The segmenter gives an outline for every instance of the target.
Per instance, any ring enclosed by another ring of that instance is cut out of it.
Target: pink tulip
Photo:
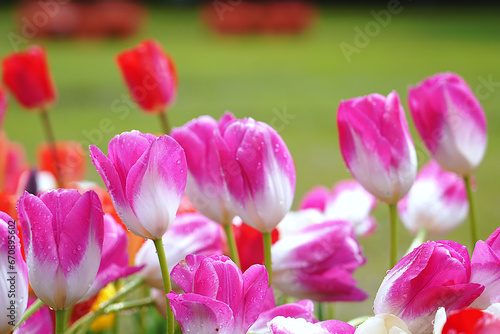
[[[324,213],[325,218],[329,220],[348,220],[353,226],[357,236],[367,237],[373,234],[377,228],[377,223],[371,212],[375,209],[377,202],[375,197],[364,189],[356,180],[343,180],[336,183],[331,192],[325,187],[318,186],[309,191],[303,198],[299,207],[300,210],[308,208],[316,208]]]
[[[221,167],[218,148],[215,139],[215,135],[219,136],[227,124],[236,119],[231,113],[226,112],[222,118],[218,122],[209,116],[202,116],[189,122],[183,126],[172,130],[171,135],[185,150],[187,163],[189,171],[186,189],[186,194],[189,198],[197,210],[212,220],[222,224],[229,224],[234,216],[231,210],[230,201],[230,197]]]
[[[355,238],[352,227],[348,221],[328,221],[323,223],[311,225],[294,233],[283,236],[277,243],[272,246],[273,285],[286,294],[298,298],[307,298],[317,301],[361,301],[369,297],[366,293],[356,287],[356,282],[352,276],[355,269],[364,264],[365,260],[361,252],[361,248]]]
[[[417,166],[416,152],[409,131],[404,111],[397,93],[393,91],[386,97],[376,94],[355,98],[341,102],[338,109],[337,120],[341,152],[350,172],[365,189],[379,199],[390,204],[394,204],[408,192],[415,178]]]
[[[352,326],[341,321],[331,320],[315,323],[308,322],[304,319],[287,318],[282,316],[280,316],[273,319],[269,324],[269,328],[272,334],[300,334],[304,333],[313,334],[354,334],[356,329]]]
[[[480,308],[486,308],[492,304],[500,302],[500,288],[499,284],[500,276],[500,228],[496,229],[486,241],[477,241],[472,257],[472,265],[471,282],[478,283],[485,286],[484,292],[474,301],[473,306]]]
[[[44,305],[15,330],[13,334],[54,334],[54,326],[51,314],[48,307]],[[37,299],[30,299],[27,306],[29,306]]]
[[[420,171],[413,186],[407,195],[398,204],[399,215],[403,223],[410,232],[416,234],[424,227],[430,235],[441,236],[450,232],[461,224],[467,217],[469,206],[464,182],[462,178],[453,173],[442,170],[435,161],[431,161],[425,166]]]
[[[6,114],[7,108],[7,94],[1,86],[0,87],[0,129],[2,128],[4,119]]]
[[[387,313],[401,318],[407,325],[412,334],[424,334],[432,331],[432,322],[439,307],[444,307],[448,312],[469,306],[484,290],[484,286],[474,283],[470,283],[471,271],[469,256],[466,247],[452,241],[430,241],[423,244],[401,259],[392,270],[388,272],[380,287],[374,302],[374,311],[376,315]]]
[[[127,247],[128,241],[127,234],[123,227],[115,220],[111,214],[104,214],[104,239],[102,251],[102,259],[95,279],[92,285],[80,302],[84,301],[94,296],[103,288],[108,284],[120,278],[126,277],[137,272],[142,268],[138,267],[128,267],[129,261]]]
[[[95,280],[100,264],[103,245],[104,232],[102,207],[97,194],[93,191],[88,191],[81,196],[77,190],[67,189],[60,189],[44,193],[38,197],[25,192],[18,201],[18,214],[21,224],[30,283],[36,295],[47,305],[56,310],[66,309],[74,304],[85,295]]]
[[[409,104],[411,113],[418,131],[428,149],[443,169],[463,175],[469,175],[477,168],[484,156],[487,144],[486,121],[483,109],[467,84],[461,77],[453,73],[440,73],[428,78],[409,90]]]
[[[184,333],[217,333],[224,334],[245,333],[257,319],[261,311],[268,287],[268,275],[264,266],[260,265],[251,266],[243,275],[240,269],[226,256],[213,256],[207,257],[199,255],[189,255],[185,261],[181,261],[172,271],[172,278],[186,293],[179,295],[172,291],[167,296],[175,316],[181,326]]]
[[[315,321],[314,316],[314,303],[310,300],[301,300],[299,302],[274,306],[274,296],[272,300],[273,307],[266,310],[265,306],[255,323],[250,327],[249,332],[252,333],[260,333],[265,334],[269,333],[269,328],[268,324],[276,317],[282,317],[298,319],[303,319],[306,321],[311,323]],[[272,294],[272,287],[267,294]]]
[[[159,137],[149,134],[143,134],[137,131],[123,133],[114,137],[109,144],[107,157],[95,146],[90,146],[90,154],[93,162],[104,181],[119,216],[128,229],[138,236],[150,239],[158,239],[162,237],[171,225],[174,219],[185,189],[187,174],[187,169],[184,151],[176,141],[167,135]]]
[[[223,247],[221,235],[222,231],[220,225],[197,213],[186,213],[176,217],[172,226],[162,238],[163,242],[168,247],[165,247],[165,255],[170,268],[175,268],[173,267],[190,254],[205,255],[222,255],[223,251]],[[145,266],[138,274],[145,278],[147,284],[158,289],[163,290],[163,282],[155,246],[153,242],[148,239],[137,252],[134,263],[138,266]]]
[[[290,209],[293,201],[296,175],[293,160],[284,142],[277,132],[265,123],[258,122],[251,118],[236,120],[227,124],[219,136],[215,137],[220,155],[221,165],[236,215],[240,216],[245,223],[262,232],[269,233],[276,227]]]
[[[27,266],[21,254],[21,244],[18,233],[16,222],[10,216],[5,213],[0,211],[0,251],[1,255],[0,262],[0,270],[1,274],[0,281],[0,290],[2,294],[0,298],[0,307],[4,315],[0,325],[0,333],[9,333],[12,329],[21,319],[25,311],[27,306],[29,290],[28,285],[28,273]]]

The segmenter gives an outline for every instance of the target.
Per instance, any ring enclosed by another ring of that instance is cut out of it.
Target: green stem
[[[235,262],[240,268],[240,261],[233,230],[231,221],[228,223],[223,225],[230,251],[230,256],[234,263]]]
[[[12,332],[16,329],[25,321],[29,318],[45,304],[39,299],[37,299],[37,300],[30,305],[30,306],[25,312],[19,323],[12,329]]]
[[[59,162],[57,151],[55,138],[53,130],[49,119],[47,109],[41,109],[40,116],[41,114],[42,123],[45,133],[48,142],[51,149],[54,161],[55,176],[59,189],[64,186],[63,178],[62,180],[61,166]]]
[[[265,266],[268,272],[269,278],[269,286],[273,285],[272,284],[272,267],[271,248],[272,242],[271,237],[271,233],[269,232],[265,232],[263,233],[262,234],[263,242],[264,256],[264,260]]]
[[[170,280],[170,276],[167,264],[162,238],[153,240],[156,248],[161,270],[163,280],[164,290],[165,294],[169,293],[172,289]],[[170,305],[169,300],[166,296],[166,303],[167,311],[166,309],[167,319],[167,334],[174,334],[174,317]]]
[[[471,232],[472,250],[474,249],[475,245],[475,243],[479,240],[478,237],[478,231],[475,213],[475,208],[474,204],[473,193],[470,180],[470,176],[463,176],[464,181],[466,186],[467,196],[469,204],[469,215]]]
[[[319,321],[324,321],[323,307],[323,303],[321,303],[317,302],[316,304],[315,302],[315,306],[317,310],[318,318]]]
[[[390,224],[391,233],[390,238],[390,270],[394,267],[398,260],[398,232],[397,209],[397,204],[395,203],[393,204],[389,204]]]
[[[63,334],[65,333],[66,323],[66,315],[67,311],[65,310],[55,310],[56,325],[56,329],[55,334]]]
[[[69,329],[67,334],[77,333],[76,332],[81,326],[82,330],[78,331],[84,334],[91,325],[95,319],[96,319],[104,313],[105,308],[123,298],[129,293],[140,286],[144,283],[144,277],[137,277],[118,290],[115,295],[99,305],[99,309],[95,311],[87,313],[87,314],[75,322]]]
[[[105,308],[103,313],[106,314],[120,312],[125,310],[129,310],[137,308],[141,308],[147,306],[152,306],[156,303],[152,297],[147,297],[138,300],[130,301],[119,302],[111,305]]]
[[[426,241],[427,237],[427,229],[425,228],[421,228],[418,233],[413,240],[406,252],[406,254],[408,254],[416,248],[423,244]]]
[[[330,303],[326,303],[327,308],[328,312],[327,316],[329,320],[331,320],[335,319],[335,314],[336,304],[332,302],[328,302]]]
[[[164,111],[163,111],[159,113],[159,115],[160,121],[163,133],[168,135],[171,131],[171,127],[169,123],[167,113]]]

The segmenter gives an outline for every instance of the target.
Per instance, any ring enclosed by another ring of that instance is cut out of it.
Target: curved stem
[[[44,306],[44,303],[39,299],[36,300],[36,301],[32,303],[28,309],[26,311],[20,321],[12,330],[12,332],[16,329],[25,321],[29,318],[37,311],[42,307]]]
[[[240,261],[237,247],[234,235],[232,224],[230,221],[229,223],[223,225],[226,236],[230,251],[230,256],[233,261],[237,264],[237,266],[241,268],[240,263]]]
[[[147,297],[137,300],[121,302],[120,302],[110,305],[104,309],[104,314],[114,313],[137,308],[141,308],[147,306],[154,306],[155,302],[153,298],[151,297]]]
[[[475,245],[475,244],[478,240],[478,232],[476,219],[475,214],[475,208],[474,204],[473,193],[470,180],[470,176],[463,176],[464,181],[466,186],[467,196],[469,204],[469,212],[471,240],[472,242],[472,250],[474,249]]]
[[[390,238],[390,270],[394,267],[398,260],[398,232],[397,209],[397,204],[395,203],[393,204],[389,204],[390,224],[391,233]]]
[[[53,130],[49,119],[47,110],[42,108],[40,113],[42,122],[45,132],[46,137],[51,149],[54,161],[55,176],[57,183],[58,187],[60,188],[64,186],[61,170],[61,166],[58,157],[55,138]]]
[[[160,121],[163,133],[168,135],[171,131],[171,127],[169,123],[167,113],[164,111],[163,111],[159,113],[159,115]]]
[[[156,248],[161,270],[163,280],[164,290],[165,294],[169,293],[172,289],[171,287],[170,276],[167,264],[162,238],[153,240]],[[166,296],[166,304],[167,308],[166,312],[167,316],[167,334],[174,334],[174,317],[170,305],[169,300]]]
[[[56,329],[55,334],[63,334],[65,333],[66,323],[66,310],[57,310],[55,311],[56,325]]]
[[[263,233],[262,234],[263,241],[264,257],[264,261],[267,272],[268,270],[269,280],[269,286],[273,285],[272,284],[272,268],[271,247],[272,243],[271,238],[271,233],[269,232],[265,232]]]

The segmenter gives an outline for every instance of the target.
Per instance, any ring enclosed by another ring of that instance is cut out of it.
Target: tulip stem
[[[467,196],[469,204],[469,213],[470,225],[471,231],[470,229],[472,245],[472,250],[475,246],[475,243],[479,240],[478,237],[478,232],[476,219],[475,212],[475,208],[474,204],[473,193],[470,180],[470,176],[464,176],[463,178],[466,186]]]
[[[412,242],[408,248],[406,252],[406,254],[408,254],[421,245],[426,241],[427,237],[427,229],[425,228],[421,228],[418,233],[415,237]]]
[[[47,109],[41,109],[40,115],[41,115],[42,122],[45,132],[46,137],[53,155],[54,163],[55,177],[57,182],[57,186],[60,188],[64,186],[62,175],[60,168],[61,167],[59,161],[57,151],[55,138],[53,130],[49,119]]]
[[[171,131],[171,127],[169,123],[167,113],[164,111],[163,111],[159,113],[159,116],[162,128],[163,133],[168,135]]]
[[[55,334],[63,334],[65,333],[66,323],[66,310],[55,310],[56,325],[56,329]]]
[[[155,300],[151,297],[148,297],[137,300],[120,302],[110,305],[104,309],[104,314],[114,313],[133,309],[147,307],[156,305],[155,304]]]
[[[12,332],[16,329],[25,321],[29,318],[37,311],[42,307],[44,306],[44,303],[39,299],[38,299],[34,302],[30,305],[30,306],[25,312],[19,323],[12,329]]]
[[[390,234],[390,270],[394,267],[398,260],[398,232],[397,209],[397,204],[393,203],[394,204],[389,204],[390,226],[391,231]]]
[[[144,277],[138,277],[124,285],[121,289],[117,291],[115,295],[99,305],[99,309],[95,311],[87,313],[87,314],[78,320],[71,326],[66,334],[76,333],[78,329],[80,333],[86,333],[88,329],[95,319],[102,315],[107,307],[113,304],[144,283]],[[80,326],[83,329],[79,330]]]
[[[264,256],[264,260],[265,266],[269,276],[269,286],[273,285],[272,284],[272,267],[271,248],[272,242],[271,237],[271,233],[269,232],[263,232],[262,234],[263,242]]]
[[[164,290],[165,294],[169,293],[172,289],[170,280],[170,276],[166,258],[162,238],[153,240],[156,248],[161,270],[163,280]],[[166,296],[166,302],[167,310],[166,308],[167,322],[167,334],[174,334],[174,316],[172,310],[170,306],[169,300]]]
[[[230,256],[233,261],[237,266],[241,268],[239,256],[237,247],[236,243],[233,229],[232,224],[231,222],[228,223],[223,225],[227,240],[230,252]]]

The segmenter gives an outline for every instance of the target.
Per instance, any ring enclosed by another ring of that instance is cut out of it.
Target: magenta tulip
[[[265,123],[258,122],[251,118],[236,120],[227,124],[216,139],[221,161],[221,165],[235,214],[241,217],[245,223],[264,233],[270,233],[278,224],[290,209],[293,201],[296,177],[293,160],[284,142],[277,132]]]
[[[0,85],[0,129],[2,128],[7,108],[7,94]]]
[[[126,277],[137,272],[142,268],[138,267],[130,267],[127,247],[128,241],[127,234],[123,227],[109,214],[104,214],[104,238],[101,262],[95,279],[92,285],[85,295],[80,301],[84,301],[94,296],[103,288],[108,284],[120,278]]]
[[[415,87],[410,89],[408,98],[411,113],[418,131],[428,149],[443,169],[466,176],[471,174],[478,166],[482,160],[486,150],[487,141],[486,120],[482,107],[465,81],[455,73],[440,73],[428,78]]]
[[[96,277],[100,264],[104,237],[103,214],[101,203],[95,191],[89,191],[81,195],[77,190],[67,189],[46,192],[38,197],[25,192],[18,201],[18,213],[21,224],[30,283],[36,295],[47,305],[56,310],[64,310],[73,305],[86,294]]]
[[[230,198],[221,165],[218,148],[215,140],[215,136],[220,134],[228,123],[236,119],[231,113],[227,112],[218,122],[209,116],[202,116],[189,122],[183,126],[172,130],[171,135],[185,150],[188,168],[189,169],[188,178],[186,189],[186,194],[189,198],[197,210],[212,220],[224,225],[230,224],[235,215],[231,212]]]
[[[352,276],[355,269],[364,264],[365,260],[361,252],[361,248],[354,236],[354,232],[350,223],[346,221],[328,221],[320,224],[314,224],[298,231],[284,236],[272,246],[273,285],[286,294],[298,298],[307,298],[317,301],[361,301],[369,297],[366,293],[356,287],[356,282]]]
[[[393,269],[388,272],[377,293],[374,303],[374,314],[391,314],[401,318],[407,325],[412,334],[422,334],[432,332],[432,322],[439,307],[444,307],[448,312],[469,306],[484,290],[484,286],[476,283],[470,283],[471,269],[469,256],[466,247],[451,241],[429,241],[414,250],[399,261]]]
[[[280,316],[273,319],[269,324],[270,333],[275,334],[301,334],[305,333],[312,334],[354,334],[356,329],[352,326],[341,321],[331,320],[315,323],[308,322],[304,319],[287,318],[282,316]]]
[[[162,238],[164,244],[168,245],[165,249],[165,255],[171,269],[189,254],[206,255],[223,255],[222,231],[220,225],[197,213],[186,213],[176,217],[172,226]],[[137,253],[135,259],[135,265],[145,267],[137,274],[145,278],[147,284],[158,289],[163,289],[163,284],[162,277],[155,246],[153,242],[148,239],[142,246]]]
[[[16,222],[10,216],[5,213],[0,211],[0,251],[1,255],[0,262],[1,277],[0,284],[0,291],[2,291],[0,298],[0,307],[4,313],[3,319],[0,324],[0,334],[9,333],[12,329],[21,319],[25,311],[27,306],[29,290],[28,285],[28,271],[27,266],[21,254],[21,244],[19,238]]]
[[[419,173],[413,186],[407,195],[398,204],[398,209],[401,220],[408,230],[416,235],[424,227],[431,236],[442,236],[448,233],[457,227],[466,219],[469,207],[464,180],[456,174],[442,170],[434,160],[425,165]]]
[[[172,224],[183,195],[186,183],[187,173],[186,158],[183,150],[175,140],[166,135],[159,137],[149,134],[143,134],[137,131],[123,133],[114,137],[109,144],[107,157],[95,146],[90,146],[90,155],[110,194],[114,205],[119,216],[128,229],[138,236],[150,239],[160,239]]]
[[[308,322],[314,322],[314,303],[310,300],[302,300],[295,303],[286,304],[275,306],[274,296],[272,296],[272,308],[265,309],[266,305],[264,305],[263,309],[257,320],[249,329],[249,333],[260,333],[265,334],[269,333],[269,328],[268,323],[277,317],[282,317],[298,319],[303,319]],[[273,295],[271,287],[267,293]]]
[[[415,178],[417,167],[416,152],[409,131],[404,111],[397,93],[393,91],[386,97],[376,94],[355,98],[341,102],[338,109],[337,120],[340,146],[343,157],[350,172],[365,189],[379,199],[390,204],[394,204],[408,192]]]
[[[485,286],[485,290],[478,299],[474,301],[473,306],[484,309],[495,303],[500,303],[500,237],[500,228],[497,228],[486,241],[477,241],[472,257],[472,263],[471,282],[478,283]]]
[[[257,319],[261,311],[268,287],[268,275],[264,266],[260,265],[252,265],[243,275],[239,268],[226,256],[213,256],[207,257],[199,255],[189,255],[185,261],[181,261],[172,271],[172,279],[184,290],[185,294],[179,295],[171,291],[167,296],[175,316],[181,326],[184,333],[217,333],[224,334],[245,333]]]

